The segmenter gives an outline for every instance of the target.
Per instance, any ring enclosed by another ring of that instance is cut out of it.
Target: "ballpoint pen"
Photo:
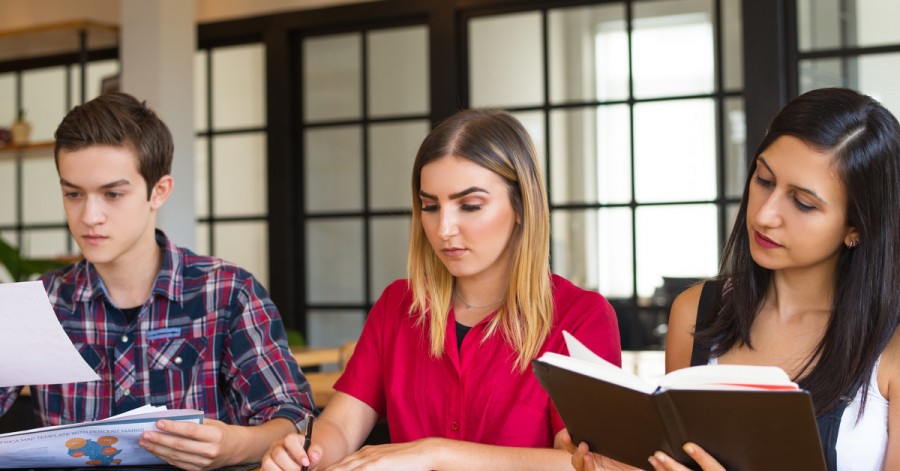
[[[311,443],[311,438],[313,426],[313,422],[314,420],[312,416],[308,416],[306,420],[306,425],[304,447],[304,451],[308,453],[309,448]],[[308,471],[308,466],[302,466],[302,471]],[[307,460],[311,459],[307,455]]]

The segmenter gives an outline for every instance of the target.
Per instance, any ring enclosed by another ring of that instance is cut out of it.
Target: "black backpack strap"
[[[717,294],[720,281],[716,280],[708,280],[703,285],[700,296],[695,324],[695,333],[712,320],[714,314],[711,310]],[[700,344],[695,334],[693,344],[690,366],[696,366],[708,364],[710,352],[710,347]]]

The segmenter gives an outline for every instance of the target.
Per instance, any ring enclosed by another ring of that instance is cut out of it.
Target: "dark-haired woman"
[[[900,127],[896,118],[874,99],[851,90],[833,88],[810,91],[790,102],[774,119],[753,160],[734,229],[726,245],[719,276],[687,290],[674,301],[670,317],[666,351],[667,371],[708,363],[779,366],[812,395],[823,448],[829,470],[900,470],[900,337],[896,334],[900,315]],[[684,449],[706,470],[724,469],[697,444],[688,443]],[[606,458],[586,453],[584,444],[572,456],[576,468],[596,469]],[[685,467],[660,452],[648,458],[656,470],[681,470]]]

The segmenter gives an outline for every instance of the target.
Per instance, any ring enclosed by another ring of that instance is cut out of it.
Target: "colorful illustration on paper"
[[[95,441],[89,439],[79,438],[73,438],[66,441],[65,446],[69,449],[68,454],[74,458],[89,458],[85,463],[90,466],[107,466],[120,464],[121,460],[114,457],[123,451],[111,446],[119,440],[114,436],[101,436]]]

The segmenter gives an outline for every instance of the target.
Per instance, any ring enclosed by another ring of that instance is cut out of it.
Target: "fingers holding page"
[[[683,445],[683,449],[696,463],[700,465],[703,471],[725,471],[725,469],[717,460],[696,444],[689,442]],[[690,470],[663,452],[658,451],[648,459],[656,471],[673,471]]]

